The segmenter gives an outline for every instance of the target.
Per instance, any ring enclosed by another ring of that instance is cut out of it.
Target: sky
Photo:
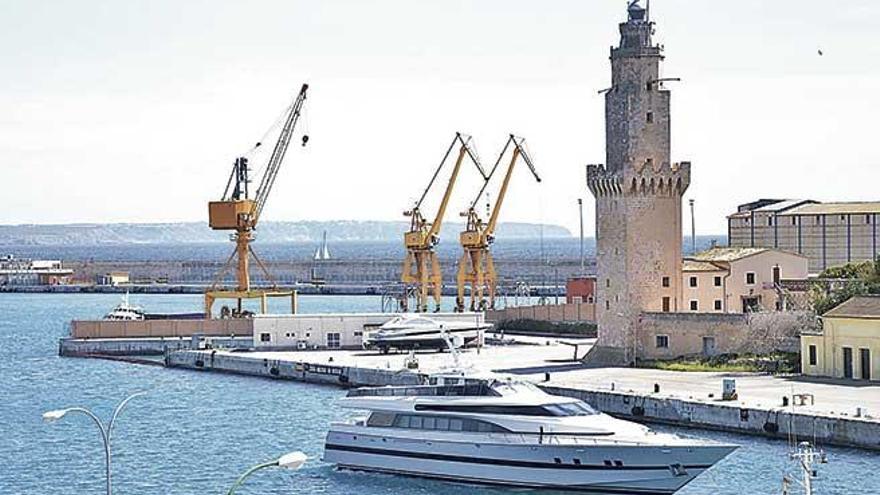
[[[0,160],[3,188],[2,224],[38,223],[207,221],[206,202],[221,197],[233,160],[260,139],[306,81],[311,85],[300,130],[310,134],[308,147],[292,145],[262,217],[271,220],[400,220],[423,190],[456,131],[472,135],[484,166],[493,164],[509,133],[525,137],[542,183],[537,184],[522,164],[516,169],[500,221],[546,222],[578,230],[577,198],[584,198],[587,236],[594,232],[594,204],[585,184],[585,164],[604,162],[604,101],[597,91],[609,86],[609,47],[618,42],[617,24],[625,19],[625,0],[462,0],[96,1],[5,0],[0,25]],[[880,3],[872,1],[654,0],[651,15],[657,23],[655,40],[666,47],[662,75],[682,79],[667,86],[672,92],[672,160],[692,162],[692,185],[684,198],[695,200],[697,233],[724,234],[727,216],[739,204],[765,197],[844,201],[879,200],[880,147],[876,146],[880,98]],[[446,218],[456,218],[479,188],[476,172],[464,168]],[[429,194],[425,210],[435,209],[442,186]]]

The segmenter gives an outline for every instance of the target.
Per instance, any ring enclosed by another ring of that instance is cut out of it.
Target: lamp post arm
[[[232,486],[227,493],[227,495],[234,495],[235,490],[252,474],[257,471],[264,468],[273,467],[278,465],[278,460],[274,460],[272,461],[266,462],[252,467],[242,474],[236,481]]]
[[[100,419],[93,413],[89,410],[81,407],[73,407],[66,410],[68,412],[72,412],[81,413],[91,418],[95,423],[99,429],[104,446],[105,458],[106,490],[107,495],[112,495],[111,480],[111,462],[110,449],[109,428],[105,428]]]
[[[111,437],[113,427],[118,417],[124,408],[130,400],[136,397],[141,396],[146,394],[146,392],[138,392],[131,395],[122,401],[116,408],[108,424],[106,433],[107,435],[108,444]]]

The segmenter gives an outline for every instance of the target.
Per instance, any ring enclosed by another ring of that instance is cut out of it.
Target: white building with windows
[[[291,315],[261,314],[255,315],[253,319],[254,348],[314,349],[362,349],[363,332],[377,328],[392,319],[402,315],[398,313],[340,313],[338,314],[295,314]],[[431,319],[443,322],[461,322],[483,324],[485,317],[485,313],[435,313],[430,315]]]

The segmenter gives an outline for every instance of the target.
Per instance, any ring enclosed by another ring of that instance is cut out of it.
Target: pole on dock
[[[582,277],[585,273],[585,268],[584,245],[584,235],[583,212],[583,202],[582,198],[578,198],[579,217],[580,231],[580,270]]]

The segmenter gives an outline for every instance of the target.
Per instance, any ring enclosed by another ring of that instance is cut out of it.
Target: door
[[[860,368],[861,372],[860,377],[865,380],[871,380],[871,364],[870,349],[866,349],[862,348],[864,349],[860,349]]]
[[[853,379],[853,357],[852,348],[844,347],[843,350],[843,374],[844,378]]]
[[[715,341],[715,337],[703,337],[702,342],[703,340],[703,355],[709,357],[714,356],[716,352]]]

